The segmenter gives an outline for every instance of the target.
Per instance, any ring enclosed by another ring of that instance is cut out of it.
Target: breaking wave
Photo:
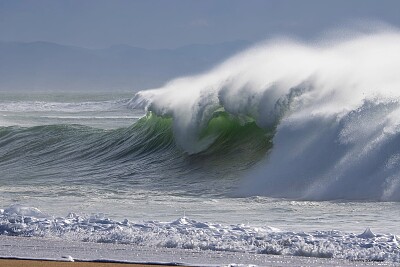
[[[221,134],[213,131],[222,125],[218,120],[227,116],[241,127],[253,127],[251,131],[243,130],[243,137],[253,141],[252,132],[262,130],[265,142],[269,143],[267,156],[247,175],[239,194],[321,200],[338,199],[400,201],[400,33],[395,30],[387,31],[381,30],[368,34],[354,33],[352,38],[331,39],[309,44],[293,40],[273,40],[259,45],[234,57],[207,73],[196,76],[177,79],[158,89],[139,92],[131,101],[130,106],[141,107],[158,116],[172,118],[171,127],[176,145],[190,155],[201,153],[214,146]]]
[[[400,201],[400,33],[396,30],[385,31],[381,30],[368,34],[354,33],[351,38],[334,38],[311,44],[292,40],[276,39],[258,45],[230,59],[205,74],[173,80],[161,88],[139,92],[130,100],[71,103],[23,101],[8,101],[0,103],[0,110],[11,116],[39,112],[57,112],[55,122],[77,117],[72,123],[53,125],[42,125],[39,119],[36,127],[0,126],[0,179],[9,181],[33,180],[51,182],[61,181],[112,182],[125,185],[131,181],[148,180],[147,185],[157,186],[159,180],[164,179],[158,187],[166,187],[165,179],[174,180],[173,186],[187,186],[181,181],[187,178],[193,183],[202,178],[202,186],[196,189],[200,195],[209,189],[204,177],[216,180],[234,176],[243,178],[236,194],[240,196],[260,195],[298,199],[322,200],[339,199]],[[129,127],[106,129],[96,129],[92,113],[104,110],[111,111],[98,119],[122,118],[120,113],[112,113],[127,105],[136,111],[145,109],[146,115]],[[73,124],[87,121],[91,127]],[[226,196],[232,192],[215,189]]]
[[[173,129],[173,119],[169,117],[162,117],[150,112],[129,127],[113,129],[101,129],[80,125],[66,124],[29,127],[0,127],[0,180],[5,184],[16,184],[37,183],[49,185],[58,184],[100,185],[114,192],[120,188],[146,188],[154,190],[172,190],[178,187],[190,194],[228,194],[226,190],[220,187],[209,189],[209,184],[203,179],[222,180],[233,173],[247,169],[259,161],[269,148],[271,139],[265,139],[265,131],[251,121],[242,122],[223,111],[217,111],[203,129],[199,138],[200,142],[213,142],[209,146],[196,154],[187,154],[176,145]],[[233,186],[228,183],[226,187]]]
[[[8,159],[12,161],[22,159],[18,157],[39,157],[48,154],[68,160],[74,160],[74,157],[87,159],[94,158],[102,160],[117,159],[127,156],[132,157],[159,152],[165,150],[173,150],[183,155],[182,151],[175,147],[172,118],[158,116],[150,112],[130,127],[110,130],[98,129],[81,125],[47,125],[31,127],[0,127],[0,147],[4,149],[0,155],[2,164],[6,164]],[[259,128],[254,121],[243,122],[222,111],[215,113],[209,121],[207,126],[203,128],[198,138],[199,142],[207,143],[209,145],[203,150],[198,152],[197,155],[207,155],[215,153],[223,153],[248,148],[265,150],[268,144],[265,139],[266,133],[263,129]]]

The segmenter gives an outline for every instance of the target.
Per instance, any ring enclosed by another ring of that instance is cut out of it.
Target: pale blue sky
[[[357,22],[382,21],[397,27],[400,26],[400,1],[394,0],[334,0],[330,1],[318,0],[241,0],[200,0],[196,1],[186,0],[145,0],[141,1],[131,0],[39,0],[0,0],[0,41],[46,41],[92,48],[107,47],[114,44],[125,44],[147,48],[172,48],[195,43],[215,43],[236,40],[258,41],[279,34],[285,34],[304,38],[313,37],[328,30]]]

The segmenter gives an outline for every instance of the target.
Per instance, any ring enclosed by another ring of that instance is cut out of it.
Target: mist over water
[[[259,1],[228,0],[210,1],[155,0],[151,1],[0,1],[0,267],[6,258],[69,261],[84,261],[192,266],[400,266],[400,5],[400,0],[336,1]]]
[[[287,39],[270,40],[241,53],[206,73],[174,80],[161,88],[133,93],[101,92],[61,94],[53,92],[29,95],[6,92],[0,92],[0,216],[0,235],[45,237],[51,239],[124,244],[154,248],[239,252],[243,253],[336,258],[354,260],[400,262],[398,227],[400,205],[400,33],[396,30],[353,35],[349,38],[332,38],[310,44]]]
[[[207,73],[201,75],[174,80],[159,89],[139,92],[132,101],[136,105],[142,105],[155,114],[173,118],[173,131],[177,145],[189,154],[195,154],[205,150],[218,139],[218,131],[204,134],[204,130],[222,112],[243,125],[254,123],[265,132],[266,137],[273,135],[272,147],[256,168],[249,171],[239,191],[239,195],[261,195],[314,200],[343,199],[400,201],[400,136],[399,132],[400,116],[400,34],[398,30],[380,30],[367,34],[356,33],[350,38],[334,38],[310,44],[286,39],[272,40],[259,45],[234,57]]]

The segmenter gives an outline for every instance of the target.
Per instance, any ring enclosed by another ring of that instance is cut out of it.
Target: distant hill
[[[250,44],[244,41],[237,41],[208,45],[190,45],[174,49],[167,49],[151,50],[124,45],[116,45],[106,49],[90,49],[45,42],[20,43],[16,42],[0,42],[0,90],[122,90],[153,88],[159,86],[173,78],[205,71],[230,56],[246,48]]]

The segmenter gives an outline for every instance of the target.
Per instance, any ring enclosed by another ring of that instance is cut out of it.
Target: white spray
[[[208,147],[217,137],[199,138],[200,131],[205,127],[215,111],[220,108],[237,117],[252,117],[261,128],[277,126],[272,152],[250,174],[243,186],[243,194],[308,199],[359,199],[400,200],[400,33],[394,30],[363,34],[356,34],[351,38],[321,42],[312,45],[288,40],[275,40],[261,44],[232,58],[205,74],[175,80],[160,89],[140,92],[135,100],[145,102],[148,109],[160,115],[173,116],[174,132],[177,144],[188,153],[197,153]]]

